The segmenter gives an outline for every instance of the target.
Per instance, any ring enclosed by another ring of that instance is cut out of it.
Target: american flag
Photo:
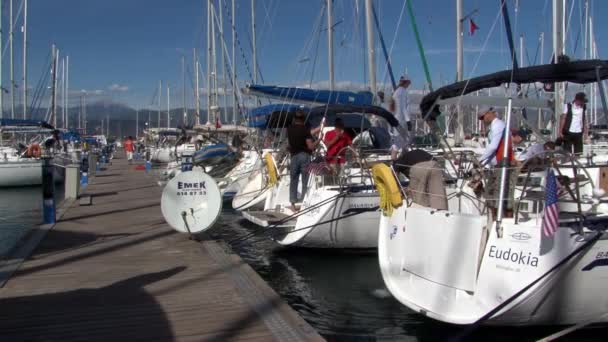
[[[558,187],[556,178],[554,173],[552,169],[550,169],[547,174],[545,192],[545,201],[544,214],[542,224],[542,228],[544,236],[549,237],[553,236],[557,230],[559,225],[558,192]]]
[[[331,170],[328,163],[324,160],[318,160],[320,161],[315,160],[315,161],[309,163],[307,167],[307,171],[312,174],[316,174],[320,175],[328,172]]]

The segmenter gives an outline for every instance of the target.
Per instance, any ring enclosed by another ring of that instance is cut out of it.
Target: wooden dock
[[[198,243],[170,229],[163,219],[160,208],[161,188],[153,177],[120,159],[115,159],[109,167],[97,175],[83,192],[92,197],[92,206],[81,206],[78,201],[69,202],[56,225],[34,230],[14,253],[14,258],[0,263],[0,277],[9,278],[0,290],[0,341],[114,341],[133,340],[158,341],[322,341],[321,337],[301,318],[242,260],[217,242],[206,239]]]

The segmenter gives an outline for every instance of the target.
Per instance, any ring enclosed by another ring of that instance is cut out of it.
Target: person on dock
[[[501,167],[505,162],[508,167],[512,165],[514,161],[514,155],[512,145],[512,139],[509,139],[506,161],[504,157],[505,142],[504,140],[505,122],[498,118],[495,109],[490,106],[483,106],[478,113],[478,118],[484,122],[487,128],[489,142],[479,160],[480,164],[489,166],[487,173],[485,191],[486,204],[490,208],[494,218],[496,218],[499,200]],[[515,184],[513,177],[517,176],[517,172],[510,172],[510,177],[507,182],[508,196],[505,202],[505,217],[512,217],[513,213],[514,190]]]
[[[563,141],[563,147],[565,151],[578,154],[583,153],[583,141],[588,139],[588,127],[586,117],[586,106],[587,100],[585,92],[580,92],[575,95],[574,101],[564,104],[563,113],[560,118],[559,136]]]
[[[411,82],[408,77],[404,75],[400,78],[398,86],[392,96],[392,100],[390,107],[391,111],[399,122],[399,125],[391,130],[393,140],[393,144],[391,147],[391,156],[393,160],[396,160],[399,154],[409,146],[409,142],[412,129],[412,125],[410,116],[409,107],[408,92],[407,88],[410,86]]]
[[[402,153],[398,159],[394,163],[395,170],[406,176],[409,180],[409,184],[407,190],[411,197],[414,203],[422,206],[439,210],[447,210],[448,208],[446,189],[442,169],[438,163],[434,160],[432,155],[425,151],[420,149],[416,149]]]
[[[135,150],[135,148],[132,136],[129,136],[123,145],[126,153],[127,158],[129,165],[132,161],[133,157],[133,153]]]
[[[305,124],[306,114],[302,111],[297,111],[294,116],[293,123],[288,127],[287,132],[289,153],[291,157],[290,164],[290,196],[291,208],[294,212],[298,211],[296,204],[298,201],[298,185],[301,175],[302,181],[302,198],[306,192],[309,175],[307,167],[310,161],[311,154],[315,147],[315,144],[310,130]]]
[[[325,134],[324,141],[327,149],[326,158],[327,162],[330,166],[334,175],[338,175],[340,172],[341,165],[345,163],[345,156],[346,152],[345,148],[352,145],[352,137],[345,130],[344,124],[342,118],[336,118],[335,121],[333,130],[329,131]]]

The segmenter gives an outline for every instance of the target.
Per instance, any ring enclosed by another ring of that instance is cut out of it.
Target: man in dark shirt
[[[315,146],[312,136],[309,129],[305,124],[306,114],[302,111],[297,111],[294,116],[294,121],[287,131],[289,150],[291,156],[290,169],[290,201],[292,205],[292,211],[298,211],[295,205],[298,201],[297,191],[300,174],[302,177],[302,199],[306,192],[309,175],[307,168],[310,161],[310,156]]]
[[[417,149],[408,151],[404,153],[396,160],[394,165],[397,172],[403,173],[409,180],[408,190],[414,203],[427,207],[442,210],[448,210],[447,199],[442,171],[439,164],[433,160],[432,155],[422,150]]]

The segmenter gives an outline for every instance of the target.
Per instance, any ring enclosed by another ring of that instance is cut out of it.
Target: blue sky
[[[58,45],[61,56],[70,55],[70,87],[73,92],[84,90],[97,93],[93,100],[110,100],[124,102],[135,107],[149,107],[159,80],[170,83],[172,107],[181,107],[181,55],[185,53],[189,72],[193,71],[191,55],[193,47],[205,52],[206,0],[30,0],[28,21],[29,53],[29,85],[35,85],[43,77],[51,43]],[[301,85],[322,85],[327,79],[326,33],[317,34],[317,25],[327,26],[319,23],[324,0],[256,0],[257,22],[258,62],[266,84]],[[435,86],[441,81],[455,80],[455,0],[411,0],[414,9]],[[464,0],[464,13],[479,10],[473,17],[480,29],[473,37],[465,35],[465,76],[472,76],[503,69],[509,65],[509,54],[502,21],[498,16],[499,0]],[[336,54],[336,81],[355,87],[366,82],[365,68],[363,0],[334,0],[335,32]],[[386,44],[392,48],[391,58],[397,74],[407,70],[415,88],[423,88],[425,81],[407,10],[398,25],[403,6],[403,0],[375,0]],[[515,0],[508,0],[515,37],[525,34],[527,54],[533,59],[537,49],[539,32],[546,32],[545,60],[551,56],[551,0],[522,0],[518,13],[514,12]],[[251,43],[250,0],[237,0],[237,28],[242,50],[237,51],[237,74],[241,85],[250,81],[244,59],[251,70]],[[606,21],[599,19],[608,16],[608,1],[592,0],[596,36],[600,57],[606,44]],[[575,0],[568,37],[568,53],[572,54],[576,37],[580,30],[582,1]],[[22,37],[18,21],[15,37],[16,79],[21,83],[21,62]],[[377,45],[378,81],[386,81],[384,56]],[[6,44],[8,28],[8,0],[3,0],[3,44]],[[3,84],[8,84],[8,51],[5,51],[3,65]],[[193,107],[192,84],[190,74],[187,83],[187,103]],[[228,18],[224,12],[227,43],[230,50]],[[582,47],[579,41],[576,56],[581,57]],[[14,0],[16,13],[22,0]],[[77,96],[72,96],[71,105],[77,105]],[[567,0],[569,10],[573,0]],[[167,101],[163,93],[163,108]],[[203,55],[200,64],[206,65]]]

